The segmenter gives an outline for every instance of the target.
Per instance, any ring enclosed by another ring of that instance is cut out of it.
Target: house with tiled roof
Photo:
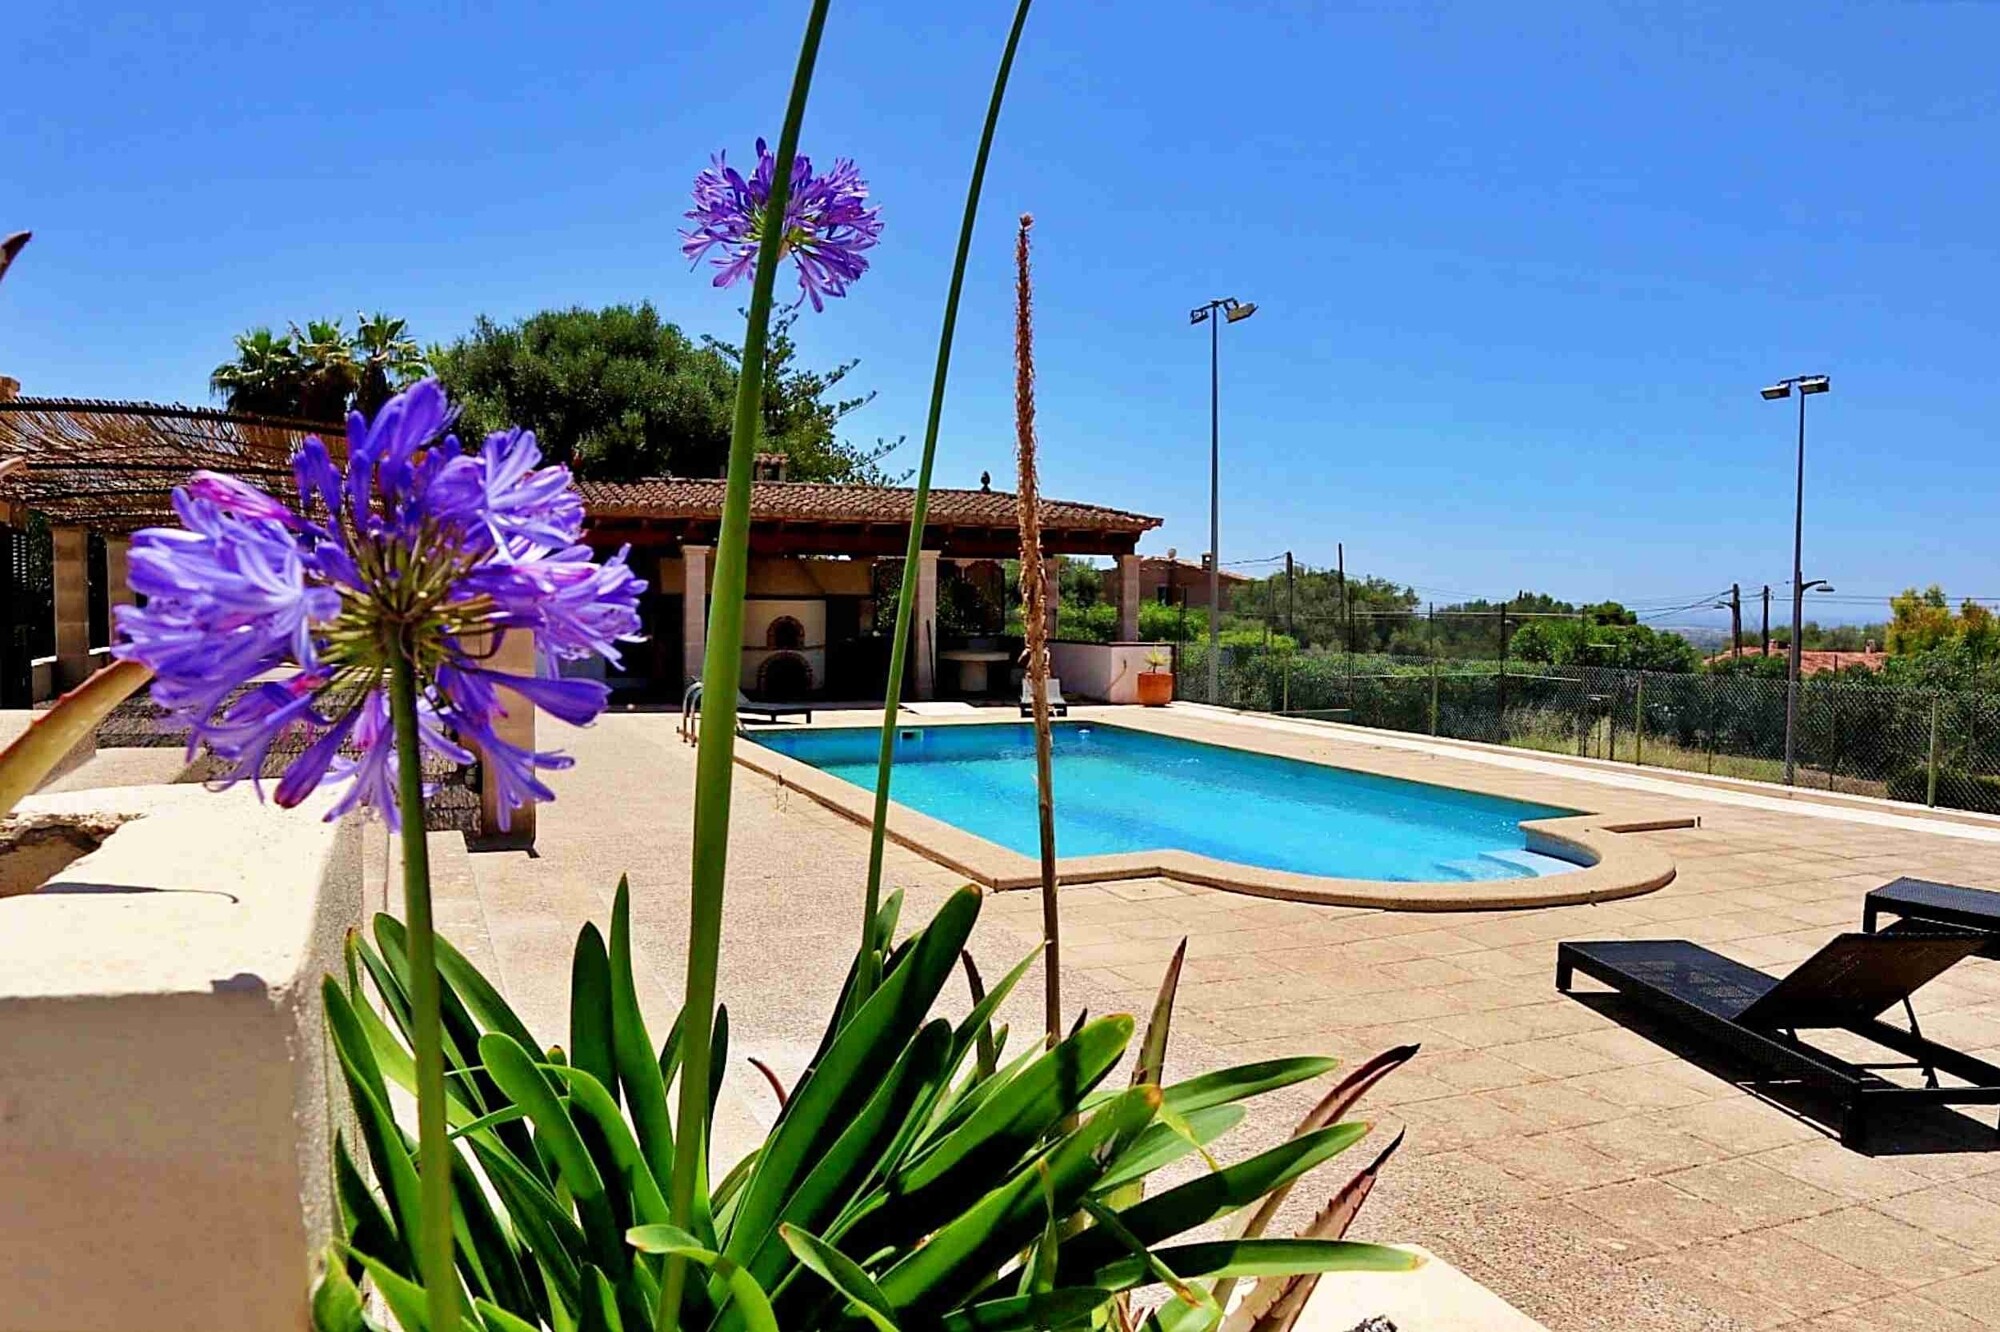
[[[290,456],[313,425],[200,408],[92,400],[5,397],[0,409],[0,523],[33,511],[47,520],[53,533],[53,608],[31,610],[37,634],[26,638],[8,633],[15,600],[0,596],[0,679],[33,679],[16,692],[42,697],[82,680],[108,647],[108,605],[130,597],[123,570],[130,531],[171,519],[168,494],[197,467],[230,471],[280,494],[291,487]],[[760,455],[751,503],[750,570],[742,649],[746,690],[769,698],[880,696],[915,492],[906,487],[789,481],[782,455]],[[720,478],[653,477],[579,483],[587,513],[586,539],[600,554],[628,546],[631,566],[648,585],[642,606],[646,639],[627,647],[613,686],[674,699],[703,669],[711,561],[719,532],[725,484]],[[958,686],[965,692],[1005,691],[1018,644],[1003,639],[1009,605],[1002,564],[1019,552],[1016,496],[986,487],[931,491],[917,570],[917,620],[905,696],[925,700]],[[1136,639],[1141,580],[1137,543],[1160,519],[1094,503],[1044,498],[1039,509],[1044,553],[1115,558],[1122,639]],[[12,663],[21,643],[47,639],[54,652]],[[0,525],[0,565],[16,553]]]

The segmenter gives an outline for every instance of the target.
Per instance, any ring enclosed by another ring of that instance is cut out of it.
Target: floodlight
[[[1257,306],[1253,303],[1246,302],[1238,304],[1232,301],[1226,307],[1225,315],[1227,322],[1232,324],[1248,318],[1256,312]]]
[[[1190,311],[1190,323],[1196,325],[1207,321],[1210,312],[1207,307],[1199,307]]]
[[[1791,392],[1791,381],[1786,381],[1763,388],[1760,392],[1762,397],[1766,400],[1777,400],[1789,397]]]
[[[1822,375],[1800,377],[1798,381],[1799,391],[1803,394],[1815,394],[1827,392],[1830,388],[1830,381],[1828,376]]]

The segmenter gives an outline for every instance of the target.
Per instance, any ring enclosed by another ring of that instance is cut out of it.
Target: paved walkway
[[[1419,744],[1342,728],[1266,725],[1176,709],[1144,719],[1191,736],[1254,735],[1265,748],[1595,810],[1636,808],[1701,817],[1700,828],[1643,835],[1677,859],[1681,875],[1667,890],[1621,903],[1507,913],[1405,914],[1294,905],[1150,880],[1074,888],[1064,894],[1065,984],[1071,1009],[1143,1011],[1176,940],[1190,938],[1170,1073],[1178,1077],[1226,1061],[1318,1050],[1356,1059],[1408,1040],[1424,1052],[1363,1102],[1382,1135],[1407,1126],[1410,1138],[1363,1215],[1367,1235],[1424,1243],[1554,1329],[1965,1329],[2000,1325],[2000,1147],[1991,1120],[1944,1111],[1878,1137],[1872,1156],[1848,1151],[1795,1107],[1751,1094],[1709,1056],[1656,1043],[1613,1004],[1553,992],[1556,939],[1679,936],[1701,941],[1750,964],[1782,971],[1858,920],[1863,892],[1900,873],[2000,888],[2000,856],[1988,832],[1905,817],[1848,816],[1658,781],[1612,783],[1554,760]],[[663,1013],[680,988],[694,763],[666,715],[634,713],[556,737],[579,761],[552,781],[560,800],[544,811],[538,853],[453,857],[439,912],[450,934],[484,957],[543,1036],[562,1040],[569,946],[584,919],[605,920],[619,873],[630,872],[648,1001]],[[750,773],[737,773],[723,983],[739,1053],[756,1052],[789,1079],[811,1051],[856,937],[867,842],[863,829]],[[1967,1049],[2000,1054],[2000,963],[1973,960],[1918,996],[1926,1032]],[[1040,927],[1034,893],[992,897],[973,949],[990,977],[1032,948]],[[931,863],[892,847],[888,879],[911,896],[905,920],[924,918],[956,880]],[[1311,1097],[1276,1097],[1223,1147],[1236,1156],[1285,1131]],[[737,1059],[734,1132],[771,1113],[768,1094]],[[1038,1028],[1039,978],[1028,979],[1009,1017],[1023,1034]],[[1298,1191],[1301,1214],[1323,1200]]]

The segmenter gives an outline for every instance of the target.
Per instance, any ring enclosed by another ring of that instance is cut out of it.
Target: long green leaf
[[[1152,1255],[1184,1279],[1226,1276],[1259,1276],[1338,1271],[1399,1272],[1415,1270],[1423,1262],[1417,1254],[1387,1246],[1346,1241],[1264,1239],[1218,1241],[1177,1246],[1154,1251]],[[1116,1291],[1149,1283],[1155,1278],[1148,1262],[1128,1257],[1100,1267],[1092,1278],[1093,1284]]]
[[[314,1332],[366,1332],[367,1325],[361,1293],[349,1275],[337,1247],[329,1257],[322,1275],[313,1292],[311,1303],[311,1315]]]
[[[345,1075],[357,1121],[378,1181],[397,1220],[397,1231],[410,1249],[421,1228],[420,1186],[416,1168],[387,1104],[386,1086],[375,1063],[365,1034],[339,985],[329,976],[322,987],[326,1019],[335,1052]]]
[[[525,1109],[536,1128],[538,1145],[551,1156],[567,1189],[575,1200],[595,1263],[619,1274],[629,1264],[602,1177],[573,1120],[551,1090],[543,1072],[532,1055],[511,1038],[496,1032],[481,1038],[479,1055],[503,1091]]]
[[[395,1224],[383,1209],[354,1162],[343,1134],[336,1133],[334,1148],[336,1194],[345,1220],[345,1237],[352,1246],[376,1256],[397,1269],[406,1273],[414,1271],[414,1261]]]
[[[977,985],[977,973],[968,951],[961,955],[976,990],[973,1009],[956,1029],[954,1045],[954,1065],[969,1046],[977,1045],[979,1049],[979,1069],[982,1075],[989,1076],[996,1070],[997,1048],[994,1044],[990,1023],[993,1017],[1043,951],[1039,945],[1010,970],[989,993]]]
[[[1020,0],[995,78],[967,191],[940,331],[923,446],[916,481],[886,678],[871,826],[869,863],[864,900],[863,929],[865,935],[877,911],[882,877],[895,738],[907,652],[915,635],[916,578],[911,575],[919,565],[958,312],[989,157],[1014,59],[1030,8],[1030,0]]]
[[[474,1310],[484,1324],[487,1332],[540,1332],[535,1325],[483,1299],[475,1299]]]
[[[1112,1298],[1114,1292],[1102,1288],[1082,1287],[1056,1289],[1031,1295],[1005,1298],[970,1305],[945,1316],[940,1323],[941,1332],[1041,1332],[1045,1329],[1063,1330],[1088,1327],[1092,1315]]]
[[[1119,1213],[1124,1225],[1146,1245],[1158,1244],[1253,1203],[1271,1190],[1303,1175],[1358,1141],[1370,1128],[1365,1122],[1336,1125],[1283,1143],[1218,1172],[1204,1174]],[[1073,1239],[1066,1256],[1064,1276],[1071,1279],[1083,1274],[1121,1247],[1115,1237],[1091,1232]]]
[[[665,1223],[668,1213],[666,1199],[629,1128],[607,1090],[595,1078],[580,1068],[550,1065],[545,1069],[568,1083],[572,1092],[571,1109],[581,1109],[604,1137],[619,1179],[632,1201],[632,1210],[639,1224]]]
[[[350,1255],[361,1263],[404,1332],[428,1332],[430,1325],[424,1288],[367,1254],[349,1250]]]
[[[587,1073],[615,1097],[617,1073],[613,1052],[612,983],[609,959],[604,940],[594,923],[587,923],[580,929],[573,955],[571,982],[569,1065]]]
[[[872,1093],[918,1030],[954,966],[980,911],[981,893],[969,887],[950,896],[920,936],[908,963],[892,972],[832,1043],[824,1059],[804,1075],[764,1146],[757,1169],[736,1212],[726,1251],[739,1262],[747,1259],[774,1227],[784,1204],[822,1152],[833,1143],[829,1128],[846,1117]]]
[[[1312,1056],[1303,1056],[1256,1062],[1197,1076],[1164,1088],[1165,1105],[1182,1115],[1211,1106],[1249,1098],[1317,1077],[1338,1066],[1338,1059]]]
[[[644,1252],[669,1255],[689,1259],[710,1268],[721,1278],[732,1296],[732,1307],[740,1311],[749,1332],[777,1332],[778,1328],[766,1293],[751,1275],[736,1262],[699,1244],[691,1234],[670,1225],[650,1225],[633,1228],[627,1235],[628,1243]]]
[[[582,1298],[582,1272],[576,1260],[588,1249],[589,1240],[570,1213],[547,1188],[540,1177],[498,1144],[475,1138],[468,1141],[513,1224],[540,1265],[546,1282],[552,1289],[551,1312],[578,1306]]]
[[[637,1138],[656,1179],[670,1180],[673,1160],[673,1136],[660,1064],[655,1057],[637,994],[632,955],[629,881],[622,876],[614,901],[610,954],[610,965],[613,1049],[621,1084]]]
[[[900,1332],[893,1318],[894,1310],[880,1289],[861,1267],[841,1252],[809,1232],[787,1224],[780,1224],[779,1231],[785,1244],[803,1265],[821,1277],[850,1302],[849,1308],[866,1319],[881,1332]]]
[[[1098,1187],[1100,1191],[1115,1190],[1121,1186],[1137,1183],[1155,1171],[1205,1146],[1240,1123],[1248,1111],[1241,1104],[1227,1104],[1196,1111],[1184,1118],[1185,1132],[1180,1125],[1162,1121],[1151,1126],[1113,1163]],[[1133,1203],[1120,1204],[1114,1196],[1112,1206],[1120,1210]]]
[[[996,1162],[1013,1160],[1051,1125],[1075,1110],[1082,1099],[1114,1068],[1123,1055],[1134,1030],[1133,1020],[1125,1014],[1098,1020],[1055,1046],[992,1096],[958,1128],[897,1175],[894,1192],[906,1198],[921,1197],[927,1189],[954,1187]]]
[[[950,1025],[941,1019],[927,1025],[862,1108],[846,1126],[785,1205],[781,1218],[795,1227],[819,1231],[860,1191],[870,1185],[887,1166],[886,1154],[905,1125],[920,1110],[942,1081],[951,1033]],[[759,1279],[775,1291],[781,1277],[784,1249],[777,1234],[760,1244],[747,1264]],[[732,1239],[742,1232],[732,1229]]]
[[[1161,1105],[1159,1089],[1148,1086],[1124,1092],[1059,1142],[1051,1152],[957,1215],[882,1276],[880,1286],[895,1306],[940,1313],[990,1281],[1000,1265],[1038,1233],[1052,1197],[1055,1209],[1067,1212],[1102,1175],[1105,1164],[1150,1123]]]

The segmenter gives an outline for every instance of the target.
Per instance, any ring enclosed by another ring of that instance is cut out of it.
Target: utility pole
[[[1500,609],[1500,657],[1498,683],[1498,719],[1501,740],[1504,744],[1508,641],[1508,618],[1510,602],[1504,600]]]
[[[1732,632],[1732,657],[1741,657],[1741,601],[1739,584],[1732,584],[1731,597]]]
[[[1770,620],[1771,588],[1767,583],[1762,590],[1762,608],[1761,655],[1769,657],[1771,645]]]
[[[1340,626],[1346,651],[1351,655],[1353,651],[1353,642],[1351,628],[1351,622],[1348,611],[1348,594],[1344,571],[1344,543],[1337,543],[1337,584],[1339,592],[1339,608]]]
[[[1287,635],[1292,637],[1296,645],[1295,616],[1295,570],[1293,552],[1287,551],[1285,555],[1285,571],[1287,598],[1287,618],[1286,629]]]

